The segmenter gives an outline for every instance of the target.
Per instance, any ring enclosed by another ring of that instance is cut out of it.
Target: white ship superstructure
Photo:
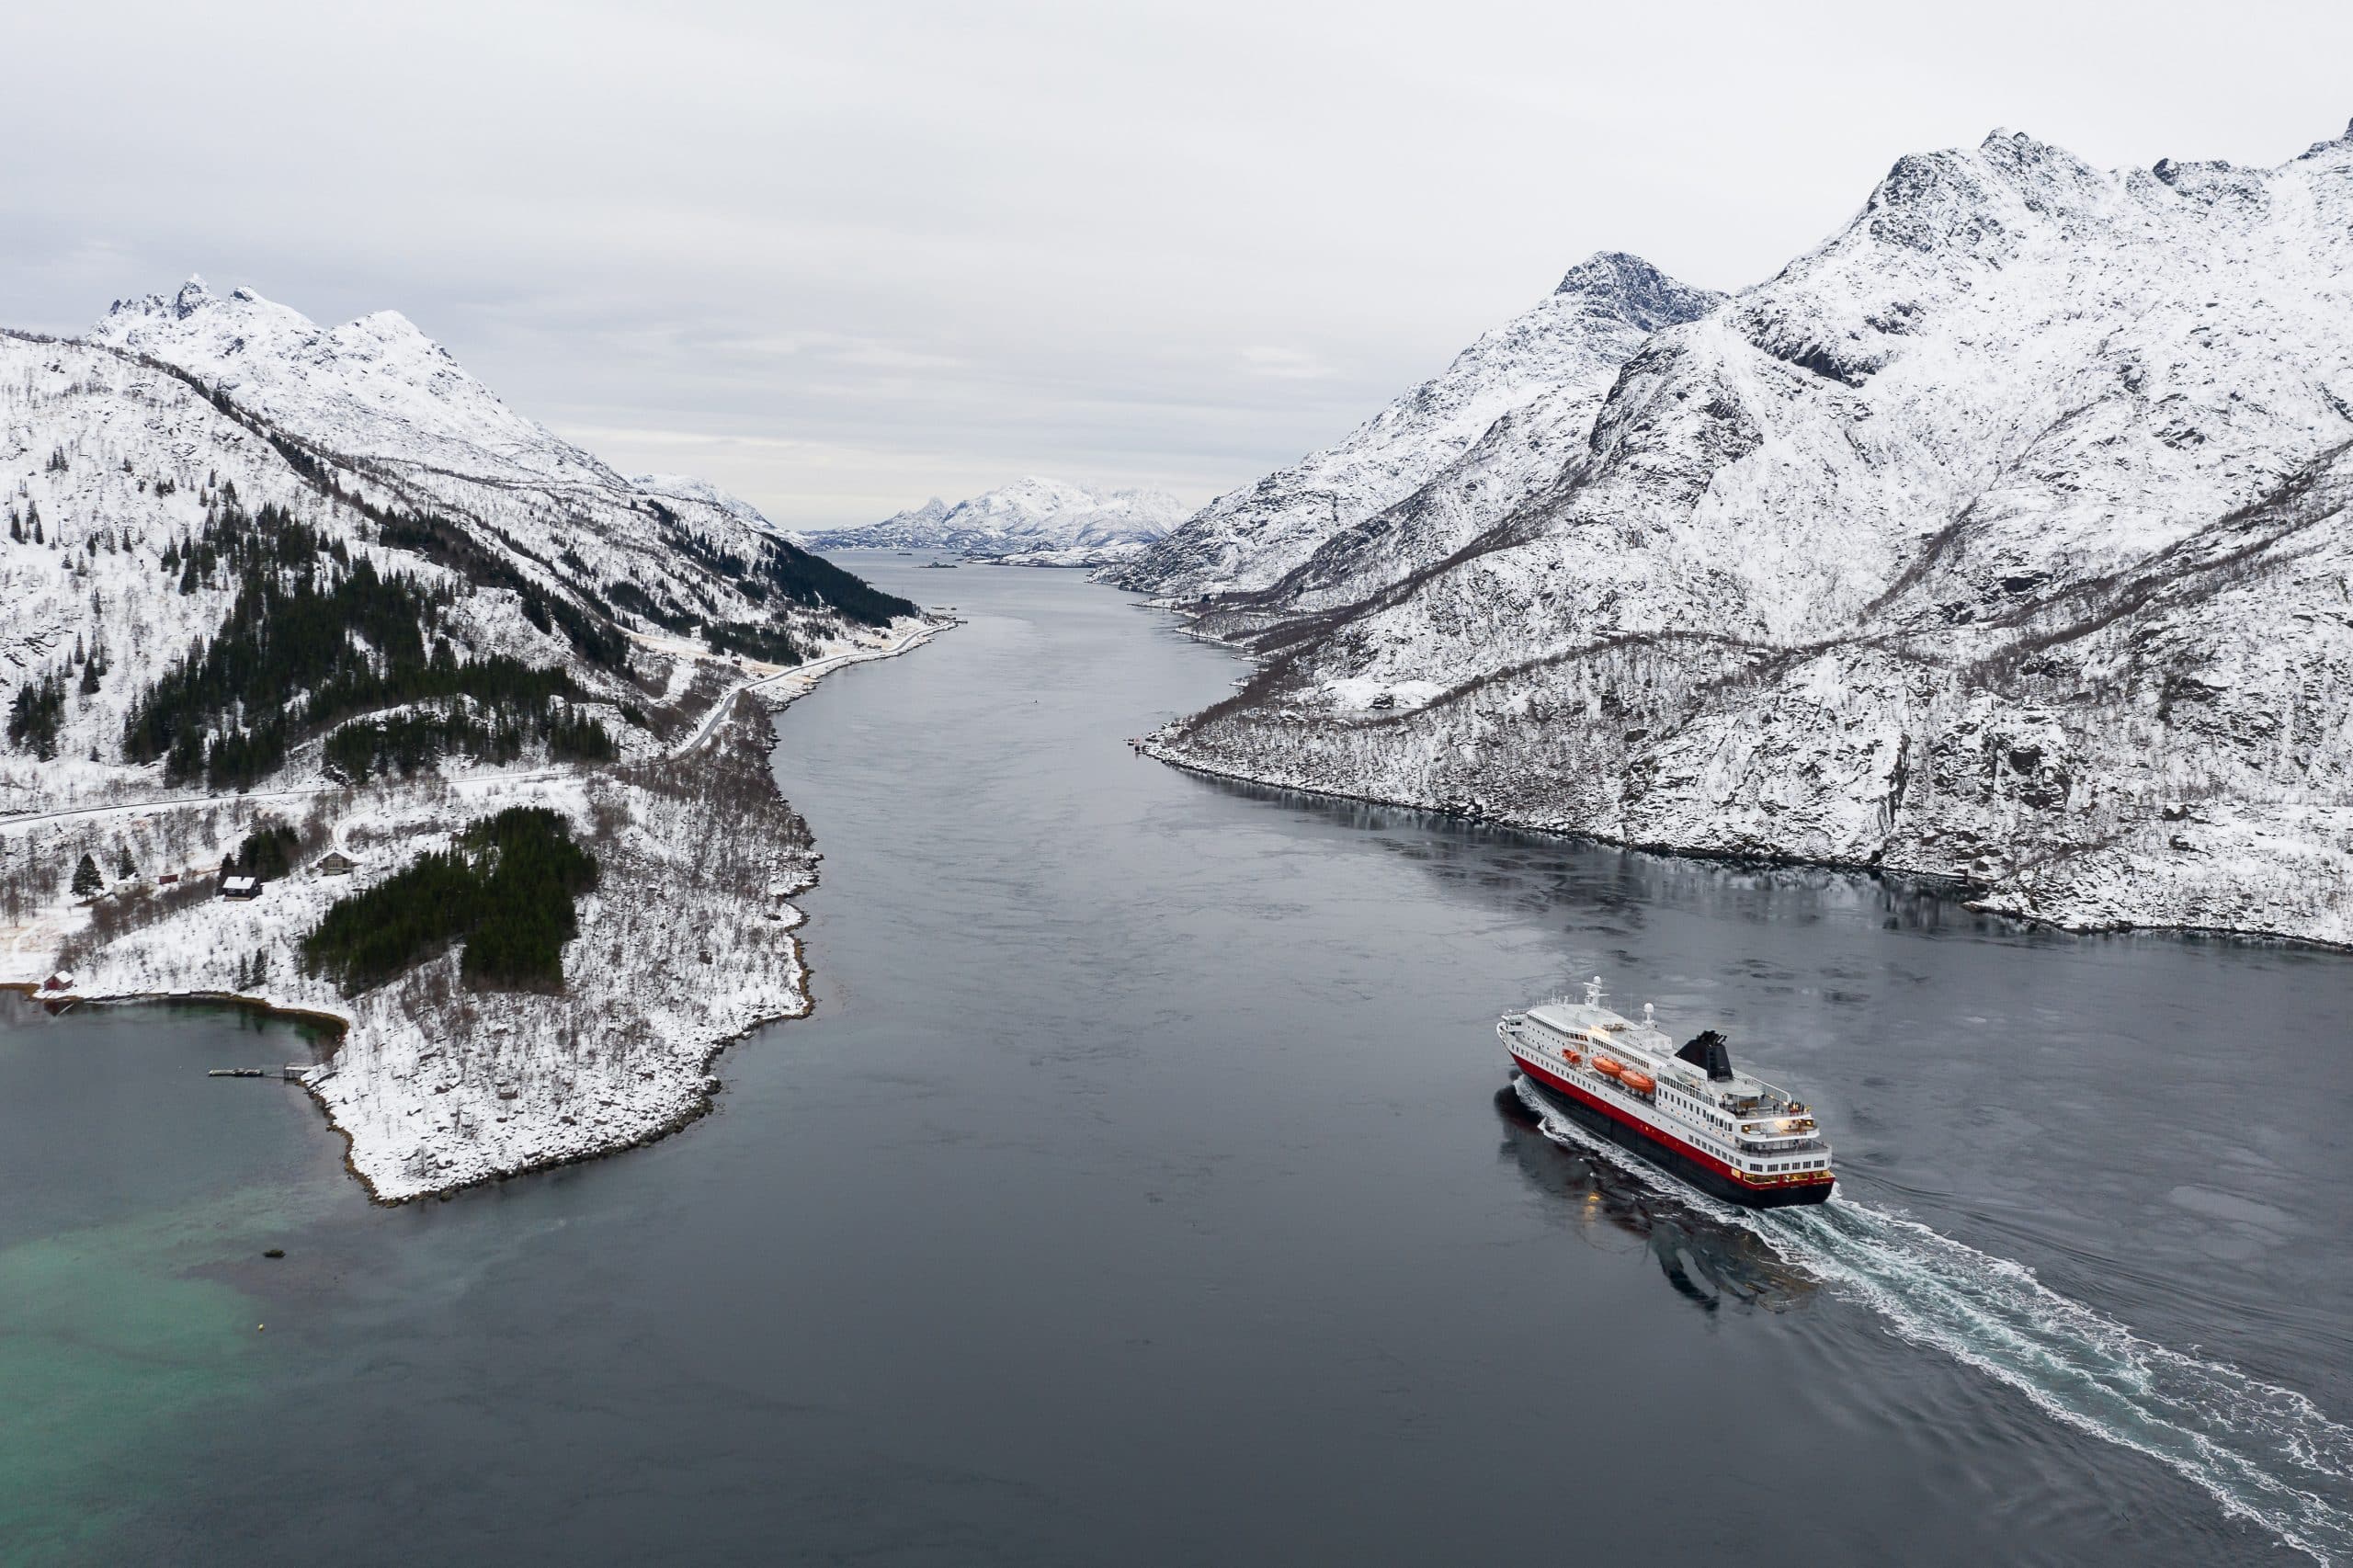
[[[1819,1202],[1828,1197],[1835,1179],[1832,1153],[1809,1107],[1778,1087],[1733,1068],[1723,1036],[1708,1029],[1679,1049],[1655,1025],[1651,1006],[1639,1024],[1606,1007],[1600,979],[1588,983],[1583,1002],[1556,1001],[1502,1016],[1496,1029],[1517,1066],[1552,1104],[1716,1196],[1757,1208]]]

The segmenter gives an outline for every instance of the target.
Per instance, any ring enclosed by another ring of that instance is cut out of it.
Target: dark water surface
[[[2230,942],[2029,933],[1858,878],[1679,863],[1206,782],[1131,756],[1120,738],[1219,696],[1236,665],[1073,574],[920,570],[890,557],[859,567],[972,619],[916,655],[838,675],[780,720],[777,773],[827,856],[808,932],[819,1010],[730,1050],[721,1112],[655,1148],[394,1211],[368,1209],[309,1103],[278,1084],[204,1080],[201,1068],[300,1055],[293,1031],[222,1014],[92,1011],[0,1028],[0,1560],[36,1562],[1448,1562],[1524,1556],[1592,1562],[2171,1562],[2353,1561],[2353,1220],[2347,1208],[2353,960]],[[1506,1091],[1493,1016],[1596,972],[1678,1031],[1728,1020],[1735,1053],[1815,1103],[1841,1150],[1841,1200],[1759,1221],[1661,1190],[1539,1121]]]

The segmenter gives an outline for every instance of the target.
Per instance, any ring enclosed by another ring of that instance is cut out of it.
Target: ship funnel
[[[1711,1029],[1704,1031],[1677,1051],[1677,1057],[1701,1068],[1711,1081],[1727,1081],[1733,1076],[1725,1038],[1721,1032]]]

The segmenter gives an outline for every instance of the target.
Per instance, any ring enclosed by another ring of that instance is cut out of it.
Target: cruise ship
[[[1723,1035],[1709,1029],[1678,1049],[1655,1025],[1651,1005],[1638,1024],[1607,1008],[1599,977],[1586,984],[1583,1003],[1558,1001],[1503,1015],[1496,1028],[1518,1070],[1550,1105],[1711,1195],[1743,1206],[1765,1208],[1819,1203],[1829,1198],[1835,1183],[1832,1153],[1808,1107],[1779,1088],[1733,1069]]]

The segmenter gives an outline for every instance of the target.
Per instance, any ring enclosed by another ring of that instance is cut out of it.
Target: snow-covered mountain
[[[244,287],[221,297],[194,277],[174,293],[117,301],[87,335],[89,341],[175,364],[274,426],[336,452],[375,458],[426,474],[439,471],[497,483],[547,483],[617,486],[626,483],[597,459],[512,410],[400,313],[382,310],[329,329]]]
[[[483,526],[485,547],[510,557],[523,576],[551,575],[609,600],[631,624],[677,630],[691,622],[758,618],[765,590],[738,591],[746,574],[766,561],[788,577],[832,571],[809,561],[752,506],[699,481],[666,476],[627,477],[508,406],[399,312],[384,310],[328,329],[243,287],[222,297],[193,278],[174,294],[116,301],[86,341],[181,370],[250,424],[369,480],[393,505],[449,511]],[[860,602],[847,582],[837,582],[846,601]]]
[[[26,723],[0,756],[0,794],[30,799],[63,787],[150,788],[154,756],[129,730],[150,688],[244,617],[238,645],[282,647],[265,613],[291,613],[277,589],[331,597],[356,565],[410,585],[417,636],[442,640],[459,661],[506,657],[621,710],[642,712],[652,700],[631,677],[632,637],[782,653],[814,649],[914,609],[794,547],[747,505],[690,480],[626,478],[508,407],[400,315],[384,312],[328,330],[244,289],[219,297],[193,279],[175,294],[118,303],[83,342],[0,335],[0,483],[9,523],[0,545],[0,588],[10,611],[0,638],[0,708],[40,699],[44,757],[30,771]],[[264,733],[300,747],[330,721],[305,717],[303,675],[262,712],[222,675],[154,733],[202,748]],[[264,558],[289,575],[255,587]]]
[[[887,549],[933,551],[1019,564],[1099,566],[1123,560],[1165,537],[1185,515],[1184,504],[1163,493],[1141,489],[1103,490],[1031,476],[950,506],[936,497],[876,524],[796,535],[818,549]]]
[[[1722,296],[1677,283],[1637,256],[1601,252],[1572,268],[1546,300],[1464,348],[1441,374],[1407,392],[1338,443],[1213,501],[1169,537],[1113,575],[1123,587],[1169,597],[1267,589],[1330,547],[1307,577],[1323,591],[1381,569],[1437,559],[1460,543],[1463,523],[1516,503],[1530,485],[1557,473],[1568,446],[1579,441],[1619,368],[1654,330],[1700,316],[1722,302]]]
[[[1180,760],[1238,776],[1478,812],[1641,845],[1859,864],[1969,879],[1991,905],[2081,925],[2174,924],[2353,938],[2353,131],[2272,169],[2188,162],[2109,172],[2019,133],[1899,161],[1840,233],[1713,312],[1659,330],[1630,356],[1563,466],[1546,482],[1449,523],[1458,545],[1314,599],[1311,584],[1239,597],[1229,614],[1273,659],[1251,689],[1173,730],[1162,744]]]

